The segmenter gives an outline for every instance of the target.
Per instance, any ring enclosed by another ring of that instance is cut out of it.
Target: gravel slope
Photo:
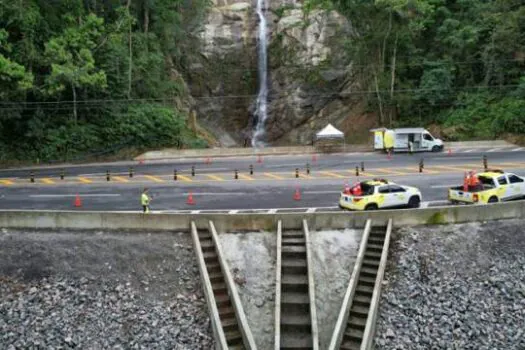
[[[488,349],[525,350],[525,222],[516,220],[506,221],[430,227],[404,228],[395,232],[386,278],[387,283],[383,290],[376,336],[376,343],[380,349]]]
[[[133,233],[111,234],[100,232],[47,232],[43,233],[16,231],[8,231],[4,229],[0,235],[0,348],[7,349],[39,347],[44,348],[74,348],[91,349],[114,348],[147,349],[210,349],[213,345],[206,305],[203,296],[189,235],[159,233],[151,234]]]

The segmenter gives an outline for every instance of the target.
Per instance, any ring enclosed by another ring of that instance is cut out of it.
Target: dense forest
[[[124,148],[144,149],[165,146],[202,147],[206,144],[188,124],[188,89],[182,77],[190,64],[190,52],[199,52],[197,34],[211,2],[206,0],[0,0],[0,160],[60,161],[73,159],[91,154],[116,152]],[[449,140],[491,138],[525,133],[525,6],[521,0],[304,0],[305,9],[315,8],[336,9],[350,20],[354,34],[347,38],[346,50],[361,83],[369,111],[378,116],[378,124],[394,126],[411,125],[432,126]]]
[[[519,0],[311,0],[312,5],[337,9],[350,19],[356,34],[348,40],[348,50],[363,81],[367,82],[369,108],[379,115],[380,125],[436,125],[436,129],[449,140],[460,139],[489,139],[525,133],[525,2]]]
[[[126,147],[143,148],[170,146],[198,147],[204,145],[188,127],[181,101],[187,92],[177,72],[184,69],[184,57],[194,41],[188,33],[199,26],[207,7],[207,1],[199,0],[22,0],[13,1],[0,0],[0,161],[22,159],[46,161],[70,160],[88,155],[115,152]]]

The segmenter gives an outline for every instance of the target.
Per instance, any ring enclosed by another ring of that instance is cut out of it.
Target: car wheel
[[[432,151],[433,152],[439,152],[441,148],[438,146],[433,146]]]
[[[495,196],[493,196],[489,198],[488,203],[497,203],[499,201],[497,197]]]
[[[365,210],[369,211],[370,210],[377,210],[378,208],[377,204],[368,204],[365,208]]]
[[[410,208],[419,208],[420,206],[420,198],[418,196],[414,196],[409,199],[408,206]]]

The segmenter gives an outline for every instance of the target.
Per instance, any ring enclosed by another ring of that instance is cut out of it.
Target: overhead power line
[[[172,103],[175,99],[159,98],[141,98],[139,99],[120,99],[84,100],[76,101],[77,108],[101,108],[109,105],[147,103]],[[47,109],[65,108],[68,109],[73,108],[75,101],[50,101],[36,102],[14,101],[12,102],[0,102],[0,109],[4,110],[8,108],[13,110],[22,108],[27,109],[44,109],[43,105]],[[431,88],[395,89],[393,94],[411,94],[423,92],[456,91],[455,92],[465,91],[490,90],[499,90],[515,88],[521,85],[515,84],[508,84],[506,85],[476,86],[467,86],[455,88]],[[363,95],[375,95],[379,92],[381,94],[389,94],[391,90],[357,90],[349,92],[306,93],[300,93],[299,97],[304,98],[313,97],[340,98]],[[253,99],[257,97],[257,94],[244,94],[242,95],[227,95],[205,96],[190,96],[195,100],[237,99]],[[269,102],[271,101],[293,95],[291,94],[284,94],[277,96],[270,94]]]

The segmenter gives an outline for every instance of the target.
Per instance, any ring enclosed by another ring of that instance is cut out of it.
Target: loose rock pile
[[[375,342],[380,349],[507,349],[525,349],[525,228],[524,221],[497,222],[434,227],[404,228],[395,233],[395,242],[390,251],[389,266],[386,276],[387,283],[383,290]]]
[[[161,234],[141,234],[123,235],[100,233],[31,233],[10,231],[0,234],[0,349],[55,349],[59,348],[96,349],[213,349],[213,342],[208,314],[189,237],[185,235]]]
[[[211,349],[212,341],[208,331],[209,321],[201,300],[194,295],[180,295],[170,303],[149,301],[140,298],[134,289],[127,285],[96,281],[83,278],[79,280],[56,278],[44,279],[36,283],[24,284],[12,280],[4,281],[0,287],[0,347],[10,349],[38,347],[43,348],[87,348],[96,349],[122,347],[133,349]]]

